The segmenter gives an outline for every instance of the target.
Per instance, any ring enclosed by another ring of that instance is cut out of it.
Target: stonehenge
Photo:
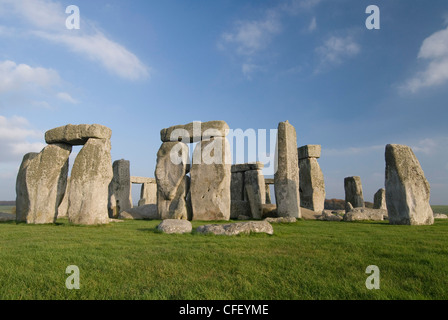
[[[385,175],[386,202],[389,219],[389,224],[420,225],[430,225],[434,223],[433,212],[429,203],[430,195],[430,186],[425,177],[424,173],[418,160],[411,148],[405,145],[391,144],[387,144],[385,151],[386,170]]]
[[[322,212],[324,210],[325,196],[325,186],[323,173],[317,161],[321,154],[321,145],[307,145],[301,147],[298,149],[299,167],[299,173],[300,179],[299,183],[300,197],[300,203],[302,207],[318,212]]]
[[[287,121],[278,123],[274,178],[265,178],[262,171],[265,165],[261,162],[232,164],[230,146],[227,136],[230,128],[225,121],[208,121],[174,126],[160,130],[161,144],[157,154],[154,178],[131,176],[130,161],[122,159],[111,162],[111,129],[97,124],[68,125],[52,129],[45,133],[46,146],[38,153],[28,153],[24,155],[16,180],[16,221],[31,224],[54,224],[57,218],[66,217],[71,224],[86,225],[96,225],[107,224],[114,219],[158,219],[166,221],[167,230],[188,225],[178,220],[217,221],[263,219],[274,222],[293,221],[301,217],[328,221],[389,220],[389,224],[426,225],[434,224],[434,215],[429,204],[430,188],[419,162],[409,146],[388,144],[385,151],[385,187],[375,192],[373,209],[366,208],[360,176],[353,176],[344,178],[345,204],[345,216],[336,215],[324,209],[325,195],[325,185],[323,173],[317,160],[321,154],[321,145],[307,145],[297,148],[297,136],[295,128]],[[232,234],[240,227],[233,225],[218,227],[211,225],[199,230],[221,234]],[[141,184],[139,204],[134,207],[131,194],[132,184]],[[73,146],[83,145],[75,160],[69,177],[69,158]],[[275,204],[271,204],[270,184],[275,186]],[[190,160],[190,143],[197,143]],[[246,224],[250,230],[257,224]]]
[[[277,206],[277,213],[279,217],[292,217],[301,218],[300,205],[299,182],[298,153],[296,132],[294,127],[287,121],[285,122],[280,122],[278,126],[277,142],[276,147],[275,168],[274,181],[276,202]]]

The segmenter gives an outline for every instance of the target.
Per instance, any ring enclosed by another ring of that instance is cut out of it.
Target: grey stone
[[[423,171],[417,158],[410,147],[404,145],[390,144],[386,146],[385,154],[386,166],[386,201],[390,224],[411,225],[430,225],[434,223],[433,211],[429,203],[430,195],[430,185],[426,179]]]
[[[191,199],[193,216],[192,220],[229,220],[231,208],[231,195],[230,191],[231,179],[230,149],[229,144],[226,138],[218,137],[210,140],[199,142],[196,146],[193,156],[193,162],[190,173],[191,179]],[[198,159],[202,159],[201,163]]]
[[[312,158],[320,158],[321,154],[321,145],[306,145],[299,148],[298,149],[298,156],[299,160],[303,159]]]
[[[290,217],[301,218],[299,186],[299,171],[298,162],[297,139],[295,128],[287,121],[279,123],[277,139],[277,154],[275,158],[275,167],[276,171],[274,176],[275,188],[275,193],[278,217]]]
[[[111,156],[110,152],[111,146],[109,139],[98,139],[90,138],[76,157],[71,173],[68,214],[69,221],[74,224],[88,225],[109,224],[108,206],[109,192],[109,185],[112,179],[113,175]]]
[[[209,233],[217,235],[221,235],[232,236],[240,234],[261,233],[266,233],[272,235],[274,231],[271,224],[266,221],[251,221],[247,222],[242,222],[227,224],[222,224],[204,225],[197,228],[196,232],[204,234],[208,234]]]
[[[293,223],[297,222],[297,219],[293,217],[281,217],[273,218],[269,217],[263,220],[266,221],[270,223]]]
[[[240,216],[251,216],[251,211],[250,207],[249,202],[240,200],[231,200],[231,210],[230,219],[236,219]]]
[[[179,141],[183,142],[188,143],[198,142],[202,140],[207,140],[211,137],[224,137],[228,135],[229,129],[228,124],[224,121],[217,121],[201,122],[197,121],[184,125],[178,125],[167,128],[161,130],[160,134],[162,142]],[[185,136],[186,133],[188,137]]]
[[[178,234],[191,233],[192,231],[192,226],[191,222],[186,220],[170,219],[166,219],[159,224],[157,228],[160,231],[164,233],[171,234]]]
[[[343,217],[343,221],[361,221],[365,220],[378,221],[383,221],[385,216],[387,216],[387,211],[382,209],[374,209],[362,207],[355,207],[350,211],[346,212],[344,216]]]
[[[376,209],[380,209],[387,210],[386,199],[386,190],[383,188],[381,188],[375,193],[374,198],[374,204],[373,208]]]
[[[301,206],[317,212],[321,212],[324,208],[325,198],[326,195],[324,177],[321,169],[318,163],[316,158],[305,158],[299,160],[299,167],[300,202]]]
[[[119,214],[123,211],[127,211],[133,207],[132,202],[131,192],[130,165],[130,161],[122,159],[113,162],[113,177],[111,182],[109,186],[109,206],[108,204],[110,218],[117,218]]]
[[[58,208],[58,213],[57,218],[64,218],[68,217],[68,202],[70,187],[70,177],[67,178],[66,190],[62,201]]]
[[[46,224],[55,222],[58,214],[58,208],[62,201],[66,188],[69,163],[69,156],[72,149],[71,145],[63,144],[53,144],[45,147],[39,154],[33,153],[25,155],[18,173],[16,185],[16,217],[17,221],[32,224]]]
[[[435,213],[433,214],[434,218],[435,219],[448,219],[448,216],[445,214]]]
[[[248,163],[240,164],[235,164],[231,166],[231,171],[232,173],[249,171],[250,170],[261,170],[264,168],[264,164],[261,162],[252,162]]]
[[[155,173],[157,184],[157,203],[159,215],[162,220],[167,219],[187,219],[188,217],[186,198],[188,192],[187,187],[186,168],[189,161],[189,149],[187,145],[181,142],[164,142],[161,146],[157,154],[157,161]],[[177,155],[178,164],[173,161],[173,155]]]
[[[155,204],[146,204],[148,205],[144,205],[137,207],[132,208],[127,211],[124,211],[119,214],[119,219],[141,220],[158,220],[160,219],[158,214],[157,205]]]
[[[137,206],[141,206],[149,204],[157,204],[157,185],[154,179],[154,182],[148,183],[143,183],[141,188],[140,199]]]
[[[89,125],[87,124],[76,125],[68,124],[70,125],[63,126],[56,128],[50,130],[45,133],[45,139],[48,144],[60,143],[64,143],[74,145],[84,145],[90,138],[101,139],[110,139],[112,134],[112,130],[102,125],[96,124]]]
[[[341,216],[326,212],[327,211],[323,211],[322,215],[317,218],[317,220],[328,221],[341,221],[344,219]]]
[[[264,204],[262,205],[263,209],[262,218],[274,217],[278,217],[277,211],[277,207],[276,204]]]
[[[272,185],[276,184],[275,183],[274,179],[272,178],[265,178],[265,184]]]
[[[231,175],[231,200],[234,201],[241,201],[245,200],[244,193],[244,172],[232,172]]]
[[[238,220],[249,220],[252,218],[249,216],[243,215],[239,215],[237,219]]]
[[[154,178],[143,177],[131,176],[130,178],[131,184],[143,184],[148,183],[148,184],[152,183],[156,184],[156,179]]]
[[[344,180],[345,195],[346,209],[347,211],[347,203],[350,202],[353,207],[365,207],[364,203],[361,179],[359,176],[354,176],[352,177],[346,177]]]
[[[271,195],[270,186],[267,184],[265,184],[265,204],[270,204],[272,203],[271,199]]]
[[[245,172],[245,190],[250,205],[252,218],[257,219],[261,219],[263,211],[263,205],[266,201],[265,186],[264,177],[261,170],[250,170]]]

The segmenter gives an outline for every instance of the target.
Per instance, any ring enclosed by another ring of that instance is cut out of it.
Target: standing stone
[[[350,202],[353,207],[365,207],[364,203],[362,187],[361,180],[359,176],[355,176],[351,177],[346,177],[344,180],[345,196],[346,212],[347,210],[348,202]]]
[[[271,197],[270,186],[269,184],[265,184],[265,204],[271,204]]]
[[[39,154],[31,153],[24,156],[17,178],[16,189],[17,194],[16,205],[16,217],[17,221],[32,224],[46,224],[55,222],[58,214],[58,208],[63,199],[66,188],[69,164],[68,160],[72,149],[70,145],[60,143],[46,146]]]
[[[156,204],[157,202],[157,184],[154,179],[154,182],[147,182],[142,184],[140,198],[139,203],[138,201],[138,206],[141,206],[151,204]]]
[[[386,190],[383,188],[381,188],[375,193],[374,198],[374,203],[373,208],[376,209],[380,209],[387,210],[386,199]]]
[[[300,202],[302,207],[318,212],[322,212],[324,210],[325,196],[325,186],[323,173],[317,161],[321,153],[321,145],[307,145],[298,149],[299,161],[300,189]]]
[[[297,138],[295,129],[288,121],[279,123],[277,141],[277,152],[275,160],[275,173],[274,177],[275,193],[277,208],[278,217],[290,217],[301,218],[299,186],[299,169],[298,164]]]
[[[109,218],[117,218],[122,211],[129,211],[132,207],[131,185],[130,166],[130,161],[121,159],[123,160],[118,160],[113,163],[113,177],[111,182],[109,186]]]
[[[102,139],[90,138],[81,150],[75,160],[71,173],[68,214],[70,222],[74,224],[90,225],[105,224],[109,223],[108,206],[109,185],[113,177],[112,163],[110,154],[111,146],[109,139]]]
[[[157,161],[155,173],[157,184],[157,204],[159,216],[161,220],[170,219],[188,219],[186,199],[187,191],[187,180],[186,176],[188,163],[189,149],[187,145],[181,142],[163,142],[157,154]]]
[[[263,211],[263,205],[266,201],[266,194],[264,176],[261,170],[250,170],[245,172],[245,190],[250,205],[252,217],[254,219],[261,219]]]
[[[231,200],[234,201],[243,201],[244,199],[244,172],[240,171],[236,172],[231,172]],[[232,171],[233,171],[234,166],[232,166]]]
[[[193,157],[193,163],[191,169],[191,199],[193,216],[193,220],[230,220],[231,196],[230,190],[231,180],[231,167],[230,148],[229,143],[226,138],[217,137],[206,141],[201,141],[196,146]]]
[[[430,225],[434,223],[433,212],[429,203],[430,197],[430,186],[426,178],[419,162],[417,158],[410,147],[403,145],[390,144],[386,146],[385,156],[386,164],[386,181],[385,185],[386,189],[386,201],[390,224],[411,225]]]

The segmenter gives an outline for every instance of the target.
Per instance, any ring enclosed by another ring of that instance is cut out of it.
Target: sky
[[[361,176],[365,201],[373,201],[373,193],[384,186],[385,146],[390,143],[404,144],[412,147],[431,186],[431,204],[448,204],[448,3],[444,0],[276,0],[163,0],[97,0],[93,1],[19,0],[0,0],[0,200],[15,200],[15,181],[24,153],[40,151],[45,145],[44,135],[47,130],[67,124],[102,124],[112,129],[112,160],[126,159],[131,161],[131,175],[153,177],[160,140],[160,130],[175,125],[198,121],[225,120],[230,128],[270,133],[280,122],[288,120],[296,129],[298,146],[320,144],[323,150],[319,162],[325,177],[327,198],[344,199],[344,177]],[[379,29],[367,29],[366,22],[372,13],[365,10],[371,4],[379,8]],[[68,29],[73,11],[65,11],[70,4],[79,7],[80,28]],[[80,147],[75,147],[70,159],[71,165]],[[268,140],[265,147],[267,154],[273,153]],[[138,198],[138,188],[134,188],[133,196]]]

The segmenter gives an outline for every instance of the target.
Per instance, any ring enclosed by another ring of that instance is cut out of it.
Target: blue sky
[[[232,129],[276,129],[279,122],[287,120],[296,127],[299,145],[322,144],[322,156],[319,162],[324,172],[328,198],[344,198],[343,178],[359,174],[363,183],[365,200],[372,201],[374,192],[384,185],[384,150],[387,143],[407,144],[413,148],[431,185],[431,204],[447,204],[448,186],[448,2],[441,0],[387,0],[287,0],[283,1],[201,0],[154,1],[150,0],[110,1],[0,0],[0,200],[15,199],[15,179],[23,154],[44,148],[44,131],[66,124],[99,123],[112,128],[112,158],[131,160],[131,175],[153,177],[157,151],[160,146],[159,132],[162,128],[194,121],[225,120]],[[366,7],[372,3],[380,8],[380,30],[369,30],[365,27]],[[79,30],[67,30],[65,8],[74,4],[80,8],[81,25]]]

